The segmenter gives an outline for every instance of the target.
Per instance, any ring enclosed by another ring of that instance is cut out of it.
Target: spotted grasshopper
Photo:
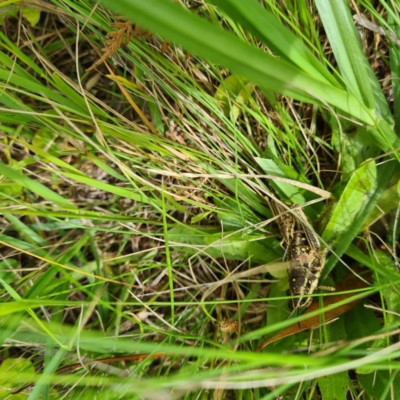
[[[327,249],[321,250],[319,239],[313,231],[309,229],[307,225],[308,221],[307,217],[299,206],[292,207],[293,213],[289,212],[284,206],[272,200],[268,200],[271,210],[278,220],[279,227],[282,237],[281,245],[286,247],[288,262],[288,274],[290,290],[292,296],[297,296],[292,300],[293,310],[308,307],[311,303],[313,299],[309,296],[317,289],[319,280],[325,261]]]

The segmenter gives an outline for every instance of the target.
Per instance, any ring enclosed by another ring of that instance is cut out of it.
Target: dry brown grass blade
[[[256,349],[260,351],[268,345],[278,340],[318,326],[321,324],[321,315],[316,315],[305,320],[297,322],[282,331],[266,341]],[[357,305],[361,299],[356,299],[324,313],[324,321],[328,322],[334,319],[348,311]],[[367,287],[367,283],[355,277],[340,283],[336,288],[337,291],[348,291]],[[353,293],[344,293],[326,297],[323,300],[323,305],[328,306],[342,301],[354,295]],[[311,313],[315,311],[319,308],[319,301],[317,298],[306,310],[303,315]]]
[[[119,88],[122,93],[125,97],[126,99],[132,107],[137,113],[147,127],[155,134],[159,133],[158,132],[157,128],[151,123],[145,115],[140,108],[129,94],[128,92],[118,79],[118,78],[114,73],[107,63],[105,64],[110,74],[110,75]]]

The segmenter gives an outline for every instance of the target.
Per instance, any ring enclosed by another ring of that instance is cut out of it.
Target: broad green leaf
[[[398,168],[398,164],[392,160],[378,166],[377,172],[377,176],[374,187],[369,194],[365,197],[360,209],[353,221],[352,225],[348,227],[348,229],[337,241],[335,247],[335,257],[329,257],[325,265],[321,281],[326,277],[335,265],[340,257],[344,254],[351,244],[353,240],[361,230],[365,221],[369,215],[374,209],[379,200]]]
[[[368,131],[369,135],[373,138],[375,142],[381,149],[385,151],[392,150],[396,149],[399,145],[399,140],[394,131],[392,121],[387,122],[387,121],[381,118],[377,120],[376,127],[368,127]],[[397,151],[393,151],[393,154],[396,159],[399,160]]]
[[[353,173],[333,211],[330,219],[323,234],[323,239],[330,245],[332,245],[340,239],[347,231],[351,227],[366,198],[370,196],[376,181],[376,167],[375,162],[372,160],[365,163]]]
[[[347,372],[341,372],[321,377],[317,379],[318,384],[320,389],[323,400],[347,400],[347,395],[348,389],[350,385],[348,374]]]
[[[1,16],[0,19],[0,26],[4,25],[3,24],[4,17],[18,17],[22,10],[22,16],[29,22],[32,27],[36,26],[40,19],[41,11],[38,9],[26,7],[19,7],[19,4],[16,5],[17,1],[8,1],[2,0],[0,3]],[[4,7],[3,11],[1,9]]]
[[[365,307],[364,302],[361,302],[354,308],[348,311],[344,316],[344,322],[346,330],[346,336],[348,340],[353,340],[376,334],[381,328],[381,323],[373,311]],[[371,342],[367,342],[365,343],[360,343],[357,347],[364,349],[371,347]]]
[[[15,183],[20,185],[28,190],[29,190],[49,201],[53,202],[59,206],[69,209],[77,209],[73,204],[66,200],[61,196],[54,192],[50,189],[35,180],[32,179],[15,170],[0,162],[0,173]]]
[[[329,40],[335,55],[342,77],[349,89],[357,98],[362,99],[366,107],[373,109],[375,106],[371,85],[367,70],[370,67],[365,58],[354,22],[352,18],[349,6],[347,2],[340,0],[333,2],[325,2],[320,0],[316,0],[316,4]]]
[[[395,368],[394,370],[390,371],[377,370],[372,373],[364,375],[362,374],[358,375],[358,380],[363,388],[369,396],[373,399],[400,399],[400,375],[399,377],[398,372]]]
[[[12,4],[8,4],[8,9],[2,10],[0,20],[0,26],[4,25],[3,24],[4,17],[18,17],[22,9],[22,15],[30,24],[33,28],[39,22],[41,13],[39,9],[37,9],[26,7],[20,7]],[[16,1],[6,2],[3,0],[0,3],[13,3],[17,3]],[[3,4],[5,7],[7,4]]]

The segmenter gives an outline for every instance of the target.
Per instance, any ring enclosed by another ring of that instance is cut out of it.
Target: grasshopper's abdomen
[[[310,241],[309,237],[310,233],[303,230],[294,232],[292,241],[289,245],[290,259],[288,271],[289,285],[292,296],[302,296],[293,299],[293,309],[302,308],[308,306],[312,300],[310,296],[314,292],[318,285],[318,281],[323,268],[323,254],[320,250],[318,241],[314,240]]]
[[[293,237],[293,239],[289,246],[290,260],[296,261],[298,265],[300,265],[310,270],[310,272],[318,277],[320,277],[323,266],[321,263],[321,252],[319,247],[315,247],[312,245],[310,245],[308,237],[304,231],[295,231]]]
[[[306,267],[295,260],[290,260],[290,266],[288,270],[288,276],[291,295],[297,297],[292,299],[293,309],[296,309],[306,307],[312,302],[312,298],[310,296],[315,290],[317,287],[319,278],[315,275]]]

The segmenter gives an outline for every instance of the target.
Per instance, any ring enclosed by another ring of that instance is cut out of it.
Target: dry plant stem
[[[387,34],[382,27],[378,26],[378,25],[373,23],[366,18],[365,16],[356,14],[352,16],[356,23],[365,28],[369,30],[377,33],[381,35],[386,36]],[[398,46],[400,46],[400,41],[396,36],[396,35],[391,32],[387,32],[391,40]]]
[[[129,42],[132,34],[132,24],[128,22],[115,22],[111,24],[111,27],[115,27],[119,30],[113,31],[108,33],[109,40],[105,41],[105,47],[101,50],[104,52],[100,59],[85,71],[89,72],[105,62],[108,58],[116,53],[118,49],[122,44],[125,35],[125,42],[126,46]]]

